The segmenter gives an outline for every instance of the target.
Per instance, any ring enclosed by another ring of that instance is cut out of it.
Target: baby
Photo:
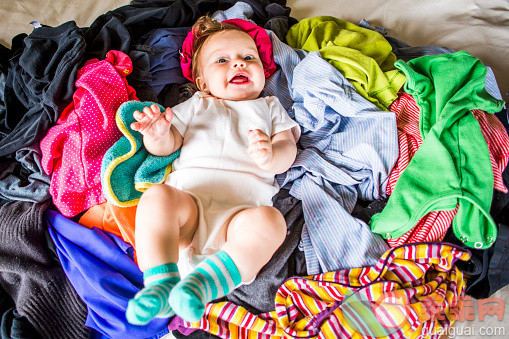
[[[173,169],[165,184],[151,186],[142,196],[137,207],[135,238],[138,263],[143,275],[145,287],[130,300],[126,313],[127,320],[134,324],[145,324],[155,317],[169,317],[175,313],[186,321],[196,321],[202,317],[207,303],[232,291],[241,284],[250,283],[282,243],[286,235],[286,223],[281,213],[272,206],[271,198],[278,190],[275,174],[286,172],[294,161],[297,153],[296,142],[300,134],[299,127],[288,115],[276,97],[259,97],[268,75],[267,65],[274,64],[266,50],[268,36],[262,28],[243,20],[230,20],[220,23],[203,16],[194,25],[183,46],[183,57],[192,56],[187,65],[183,65],[184,74],[193,81],[198,91],[187,101],[161,112],[156,105],[134,112],[135,121],[130,127],[142,134],[145,147],[150,153],[160,156],[168,155],[181,147],[181,155],[172,163]],[[195,269],[181,280],[178,267],[187,262]]]

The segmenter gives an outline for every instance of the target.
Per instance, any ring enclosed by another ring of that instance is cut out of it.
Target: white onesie
[[[248,130],[259,129],[271,137],[277,133],[291,129],[297,140],[300,135],[299,125],[290,118],[276,97],[265,97],[244,101],[236,101],[219,99],[202,92],[196,92],[190,99],[172,108],[174,115],[172,123],[184,138],[180,156],[172,163],[172,170],[165,183],[191,194],[196,201],[199,209],[199,224],[190,246],[186,249],[180,252],[179,266],[190,264],[189,269],[201,261],[203,257],[218,252],[225,241],[227,220],[236,212],[251,207],[272,205],[271,199],[279,189],[274,174],[261,170],[248,155]]]

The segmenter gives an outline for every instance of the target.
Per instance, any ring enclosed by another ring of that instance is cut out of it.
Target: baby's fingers
[[[135,120],[139,122],[140,121],[144,119],[145,117],[145,115],[139,111],[137,110],[133,112],[133,116]]]
[[[247,134],[249,143],[254,143],[260,141],[270,141],[270,139],[265,133],[258,129],[254,129],[256,130],[249,130]]]
[[[166,108],[166,109],[164,114],[167,121],[171,123],[171,122],[173,118],[174,114],[170,107]]]
[[[249,143],[249,149],[254,149],[252,150],[261,149],[269,149],[271,145],[270,141],[266,140],[256,140],[258,141],[253,141]]]
[[[146,107],[143,109],[143,113],[151,119],[153,119],[159,115],[161,114],[159,107],[156,105],[151,105],[150,107]]]
[[[151,124],[150,123],[152,120],[148,115],[143,113],[139,111],[134,111],[133,113],[133,117],[136,121],[134,122],[130,125],[131,129],[135,130],[136,131],[141,131]]]
[[[141,124],[138,122],[132,122],[130,126],[132,130],[137,131],[139,131],[141,128]]]
[[[250,156],[258,157],[263,156],[270,153],[271,150],[270,143],[266,141],[255,141],[257,142],[250,143],[250,144],[247,151]]]

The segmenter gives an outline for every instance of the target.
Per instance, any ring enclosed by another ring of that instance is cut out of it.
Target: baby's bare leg
[[[142,196],[137,207],[136,217],[135,242],[139,267],[143,271],[149,268],[169,263],[176,263],[178,259],[179,246],[187,246],[191,241],[198,223],[198,208],[193,198],[187,193],[164,184],[151,186]]]
[[[139,266],[143,273],[145,287],[130,300],[126,313],[127,320],[131,323],[141,325],[148,323],[153,317],[170,317],[173,313],[168,301],[171,290],[180,280],[177,265],[179,247],[188,245],[191,241],[198,223],[198,208],[190,195],[167,185],[156,185],[149,188],[142,196],[138,205],[136,217],[135,242]]]
[[[170,296],[170,303],[172,307],[179,316],[188,321],[196,321],[203,315],[206,303],[212,300],[227,294],[234,289],[242,282],[247,282],[253,279],[262,267],[267,263],[284,240],[286,233],[286,224],[284,218],[278,210],[272,207],[265,206],[244,210],[235,215],[229,223],[226,242],[222,250],[206,259],[190,274],[174,287]]]
[[[223,249],[234,261],[240,272],[243,282],[248,282],[252,280],[263,266],[269,261],[275,252],[281,245],[285,239],[287,230],[286,223],[283,216],[276,208],[267,206],[262,206],[241,211],[233,217],[228,227],[226,242]]]

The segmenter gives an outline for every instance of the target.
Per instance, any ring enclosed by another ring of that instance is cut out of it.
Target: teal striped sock
[[[185,320],[190,322],[199,320],[204,315],[205,304],[219,297],[226,295],[238,286],[241,282],[241,278],[240,273],[235,264],[229,256],[223,250],[205,259],[205,260],[198,265],[196,269],[177,284],[170,293],[170,304],[176,314]]]
[[[126,312],[126,317],[129,323],[137,325],[145,325],[155,317],[162,318],[170,317],[173,313],[169,303],[169,296],[172,289],[180,280],[180,277],[176,263],[170,263],[151,268],[147,270],[143,273],[144,283],[145,287],[136,294],[133,299],[129,300]]]

